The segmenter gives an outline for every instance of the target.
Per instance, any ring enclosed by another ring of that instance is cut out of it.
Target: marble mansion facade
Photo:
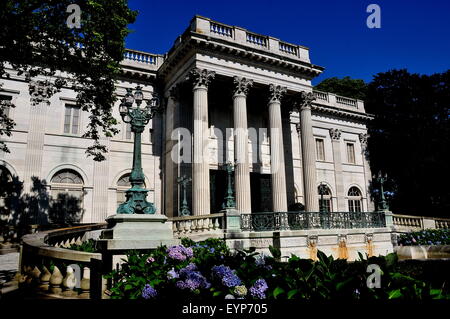
[[[366,122],[372,117],[365,113],[363,101],[312,90],[311,80],[322,72],[323,68],[311,63],[308,48],[287,43],[273,37],[256,34],[242,28],[223,24],[195,15],[186,31],[178,37],[169,52],[162,56],[127,49],[122,65],[123,73],[117,80],[118,101],[114,108],[115,117],[120,121],[118,106],[127,89],[142,85],[146,99],[158,92],[164,105],[164,112],[151,120],[142,137],[142,162],[150,201],[156,205],[158,215],[178,216],[182,199],[177,179],[184,175],[193,179],[186,192],[192,215],[216,213],[222,209],[226,190],[226,174],[222,164],[234,161],[234,188],[237,210],[244,213],[268,211],[285,212],[295,203],[303,203],[308,211],[319,211],[319,184],[326,185],[323,206],[330,211],[374,211],[374,206],[369,195],[370,169],[364,153],[367,140]],[[80,222],[102,222],[108,216],[114,214],[118,205],[125,200],[124,192],[129,186],[128,177],[132,166],[133,137],[128,124],[119,123],[120,134],[103,140],[109,150],[106,161],[96,162],[86,157],[85,150],[93,142],[81,137],[88,122],[88,114],[76,108],[76,92],[64,88],[49,98],[41,95],[42,79],[35,79],[30,83],[10,69],[11,78],[1,80],[0,98],[10,100],[17,106],[9,110],[9,115],[17,124],[11,137],[5,138],[11,153],[0,153],[0,167],[3,173],[18,177],[27,193],[33,185],[32,177],[38,177],[54,199],[60,194],[68,194],[80,200]],[[29,102],[34,98],[40,98],[40,103],[33,105]]]

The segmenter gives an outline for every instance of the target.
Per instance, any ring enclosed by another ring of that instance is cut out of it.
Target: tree
[[[367,85],[364,80],[358,79],[352,79],[348,76],[341,79],[336,77],[332,77],[324,80],[314,87],[320,91],[328,92],[347,97],[363,100],[365,100],[367,91]]]
[[[393,191],[391,206],[392,211],[403,212],[418,215],[448,215],[450,207],[450,197],[448,183],[450,176],[448,165],[450,142],[450,70],[441,74],[427,75],[411,74],[406,70],[394,70],[377,74],[368,87],[366,106],[366,111],[375,115],[375,119],[367,124],[370,137],[368,145],[371,167],[373,172],[382,171],[387,173],[390,178],[386,189]]]
[[[107,150],[105,146],[100,144],[99,139],[102,133],[106,136],[116,135],[119,131],[113,126],[117,123],[112,114],[112,107],[116,99],[114,81],[120,69],[119,63],[123,59],[125,38],[129,32],[127,25],[135,21],[137,13],[129,9],[126,0],[1,0],[0,5],[0,78],[10,76],[6,69],[9,65],[28,81],[40,75],[50,80],[54,93],[63,87],[69,87],[77,91],[77,104],[81,109],[90,113],[90,123],[83,137],[93,139],[94,144],[85,151],[96,161],[104,160],[104,154]],[[10,135],[15,123],[3,111],[8,102],[3,100],[0,109],[0,135]],[[0,141],[0,148],[8,152],[6,144]],[[77,23],[78,16],[80,20],[79,29]]]

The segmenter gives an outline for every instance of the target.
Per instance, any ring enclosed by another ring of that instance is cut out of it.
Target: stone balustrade
[[[129,49],[125,49],[124,58],[121,63],[122,67],[131,67],[143,69],[151,71],[156,71],[163,62],[165,57],[162,55],[152,54],[145,52]]]
[[[32,291],[41,295],[50,295],[55,298],[101,298],[102,294],[102,253],[91,253],[66,249],[61,247],[68,247],[72,244],[80,244],[89,238],[88,233],[105,229],[107,224],[93,224],[91,225],[81,226],[40,232],[24,236],[22,240],[22,247],[19,264],[20,277],[18,286],[26,292]]]
[[[195,16],[191,23],[190,31],[208,36],[212,38],[217,38],[239,44],[239,45],[257,49],[273,53],[275,54],[310,63],[309,54],[309,49],[303,46],[287,43],[275,38],[268,36],[255,33],[242,28],[223,24],[201,16]]]
[[[446,229],[450,228],[450,219],[430,217],[417,216],[405,215],[393,214],[393,222],[394,226],[397,231],[416,231],[424,229]]]
[[[363,100],[354,99],[337,95],[332,93],[326,92],[317,91],[313,91],[316,98],[315,103],[342,109],[351,111],[365,113],[364,104]]]
[[[225,215],[222,213],[217,213],[215,214],[204,215],[196,216],[190,216],[174,217],[169,219],[173,225],[173,230],[174,236],[179,238],[184,237],[190,237],[200,235],[211,235],[213,238],[217,231],[221,232],[224,224],[223,220]]]

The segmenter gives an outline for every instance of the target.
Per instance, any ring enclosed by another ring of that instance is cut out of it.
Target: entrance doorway
[[[251,198],[252,212],[268,212],[273,211],[272,198],[271,175],[251,172],[250,174],[251,184]]]
[[[225,170],[210,170],[210,201],[211,213],[219,213],[222,209],[222,205],[225,201],[226,192],[227,188],[227,175]]]

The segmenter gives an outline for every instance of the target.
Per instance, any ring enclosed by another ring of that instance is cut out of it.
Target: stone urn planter
[[[393,249],[397,253],[399,260],[408,259],[427,259],[446,258],[450,258],[450,245],[417,245],[413,246],[398,246]]]

